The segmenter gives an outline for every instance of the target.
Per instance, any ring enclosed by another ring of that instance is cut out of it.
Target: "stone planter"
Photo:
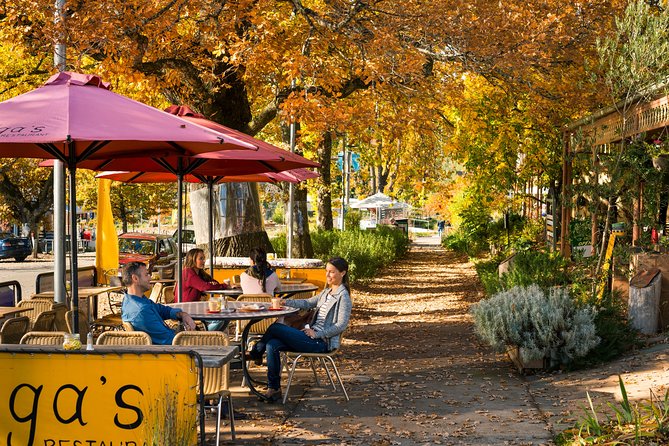
[[[507,346],[507,354],[512,361],[518,369],[519,373],[526,374],[534,372],[538,370],[542,370],[546,368],[546,362],[544,359],[540,359],[528,361],[523,360],[520,354],[519,347],[515,346]]]

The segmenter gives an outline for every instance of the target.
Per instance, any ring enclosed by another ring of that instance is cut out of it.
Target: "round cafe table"
[[[268,401],[264,394],[258,391],[254,385],[261,383],[250,376],[246,362],[243,358],[243,356],[247,349],[248,336],[251,326],[264,319],[285,316],[300,311],[296,308],[288,307],[284,307],[280,310],[272,310],[266,309],[255,311],[243,311],[241,307],[246,307],[254,304],[268,308],[270,304],[266,302],[237,302],[235,301],[227,302],[227,309],[223,309],[218,313],[210,313],[208,310],[208,302],[187,302],[168,304],[168,306],[179,308],[183,311],[187,312],[194,320],[204,321],[226,321],[249,320],[242,332],[240,351],[242,356],[242,371],[246,382],[251,392],[264,401]]]

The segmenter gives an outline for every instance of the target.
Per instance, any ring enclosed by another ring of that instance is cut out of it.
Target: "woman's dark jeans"
[[[267,330],[259,342],[255,344],[251,353],[254,356],[262,355],[264,349],[267,353],[268,379],[268,387],[271,389],[280,389],[281,385],[281,363],[280,352],[285,350],[308,353],[323,353],[327,351],[327,342],[322,339],[312,339],[300,330],[283,324],[274,323]]]

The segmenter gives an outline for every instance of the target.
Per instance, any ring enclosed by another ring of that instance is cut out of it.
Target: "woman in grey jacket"
[[[309,299],[297,300],[286,300],[281,304],[302,309],[316,309],[314,320],[310,325],[306,325],[302,330],[278,323],[271,324],[259,342],[255,344],[249,353],[250,359],[260,362],[265,351],[267,352],[268,381],[268,388],[265,395],[269,401],[277,401],[281,399],[281,366],[280,351],[286,350],[310,353],[322,353],[339,347],[341,333],[348,327],[352,306],[348,281],[348,263],[342,258],[336,257],[329,260],[326,266],[326,286],[321,293]]]

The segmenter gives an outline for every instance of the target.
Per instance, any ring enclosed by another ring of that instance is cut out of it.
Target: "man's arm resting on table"
[[[176,315],[177,319],[178,320],[182,321],[186,330],[194,330],[195,328],[195,323],[189,314],[183,311],[179,311]]]

